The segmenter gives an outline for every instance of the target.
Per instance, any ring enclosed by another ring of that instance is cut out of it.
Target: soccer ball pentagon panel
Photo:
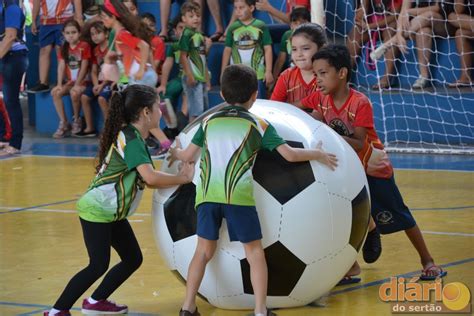
[[[288,163],[276,152],[261,151],[257,157],[253,169],[255,198],[263,235],[262,241],[268,265],[268,295],[267,304],[269,308],[301,306],[308,304],[329,291],[344,275],[353,264],[366,236],[370,210],[370,203],[368,186],[363,168],[353,149],[336,133],[301,110],[284,103],[258,99],[250,111],[270,122],[291,147],[312,148],[321,140],[325,150],[336,154],[339,160],[339,167],[334,172],[314,161],[310,162]],[[153,199],[153,220],[155,239],[163,259],[176,276],[184,281],[197,243],[195,201],[195,184],[199,175],[199,165],[197,162],[194,182],[178,187],[156,190]],[[254,305],[249,266],[240,242],[230,242],[226,224],[224,219],[220,232],[220,238],[215,255],[208,265],[198,293],[214,306],[229,309],[252,309]],[[196,132],[203,117],[221,108],[223,104],[210,110],[179,135],[183,147],[187,146]],[[170,168],[165,161],[161,170],[176,173],[177,163]]]

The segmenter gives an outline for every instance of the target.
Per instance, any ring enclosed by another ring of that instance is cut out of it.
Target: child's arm
[[[356,152],[360,151],[364,148],[365,140],[367,136],[367,128],[363,127],[355,127],[354,132],[351,136],[342,136]]]
[[[196,81],[193,75],[189,62],[187,58],[188,56],[188,52],[184,51],[181,51],[180,54],[180,62],[183,68],[183,71],[187,78],[187,84],[192,87],[196,85]]]
[[[57,81],[57,86],[60,87],[61,87],[64,79],[65,66],[66,67],[64,59],[60,59],[59,62],[58,66]]]
[[[281,156],[286,160],[290,162],[299,162],[312,160],[316,160],[321,163],[325,165],[333,171],[337,166],[337,157],[333,154],[325,152],[322,148],[322,142],[320,141],[317,145],[315,149],[310,149],[294,148],[285,143],[277,147],[276,149]]]
[[[168,82],[169,76],[173,66],[174,62],[174,58],[172,57],[167,57],[163,65],[162,70],[162,74],[160,82],[160,86],[157,88],[157,92],[160,93],[166,94],[166,87]]]
[[[148,187],[157,188],[161,188],[188,183],[192,181],[194,174],[194,163],[183,163],[180,168],[179,173],[176,175],[154,170],[151,164],[146,164],[138,165],[137,170],[147,185]]]
[[[80,86],[82,83],[87,74],[89,64],[89,60],[87,59],[83,59],[81,62],[80,70],[77,78],[74,84],[74,86]]]
[[[191,143],[184,149],[183,150],[180,141],[178,137],[176,137],[176,143],[175,147],[170,147],[169,152],[170,156],[168,157],[169,163],[169,165],[172,165],[174,161],[179,160],[179,161],[188,162],[193,161],[194,158],[199,151],[200,147],[193,143]]]
[[[36,24],[37,18],[39,14],[40,10],[40,0],[33,0],[32,18],[31,31],[33,35],[37,35],[38,29],[37,25]]]
[[[270,4],[268,0],[258,0],[255,5],[257,10],[265,11],[267,12],[278,20],[286,24],[290,24],[290,20],[288,14],[285,13],[277,9]]]
[[[266,45],[264,46],[265,60],[265,82],[267,87],[269,87],[274,82],[274,78],[272,74],[273,56],[272,46],[270,45]]]
[[[229,63],[231,54],[231,47],[227,47],[227,45],[224,49],[222,57],[221,74],[220,78],[221,77],[222,79],[222,75],[225,69]]]
[[[280,52],[275,63],[273,71],[273,78],[278,78],[279,74],[280,74],[283,67],[287,58],[287,53],[283,51],[280,51]]]

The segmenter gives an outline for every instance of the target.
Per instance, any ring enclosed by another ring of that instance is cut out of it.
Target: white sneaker
[[[374,61],[378,60],[383,57],[383,56],[386,52],[388,50],[388,46],[385,44],[383,44],[381,45],[370,53],[370,58]]]
[[[415,89],[423,89],[427,87],[428,87],[430,79],[429,81],[429,79],[422,76],[421,76],[413,83],[412,88]]]

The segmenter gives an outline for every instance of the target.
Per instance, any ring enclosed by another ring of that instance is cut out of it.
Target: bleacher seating
[[[382,139],[385,137],[384,130],[395,130],[396,135],[387,135],[388,139],[407,140],[413,140],[421,137],[436,138],[437,134],[432,132],[433,126],[420,122],[419,118],[435,118],[442,122],[446,121],[453,122],[453,129],[458,119],[468,126],[474,126],[474,115],[455,115],[452,111],[442,112],[436,111],[429,107],[415,112],[413,108],[404,106],[404,98],[410,98],[415,104],[437,104],[444,101],[451,92],[440,83],[454,81],[458,74],[449,67],[437,68],[436,64],[452,65],[452,69],[459,68],[459,60],[458,55],[448,53],[456,51],[454,39],[437,40],[433,48],[440,52],[432,54],[432,71],[433,77],[439,85],[426,93],[414,92],[408,89],[418,75],[418,68],[413,49],[397,63],[399,86],[407,88],[404,92],[391,93],[390,91],[385,92],[371,91],[369,87],[377,81],[377,76],[384,73],[384,60],[378,62],[377,71],[369,71],[363,63],[364,57],[360,58],[355,76],[355,82],[359,88],[367,88],[366,92],[373,102],[376,126]],[[352,1],[339,0],[335,1],[326,0],[326,21],[329,32],[327,37],[340,43],[352,27],[353,12]],[[58,120],[49,94],[39,94],[35,96],[30,95],[30,107],[34,108],[35,123],[30,119],[30,124],[35,124],[38,132],[51,134],[56,129]],[[208,58],[209,66],[213,88],[209,93],[210,105],[213,106],[222,102],[217,84],[220,74],[221,58],[224,46],[222,43],[215,43],[211,48]],[[29,84],[37,82],[37,43],[33,42],[30,52]],[[272,25],[272,20],[266,12],[256,12],[255,16],[271,25],[273,41],[277,43],[285,27]],[[139,0],[138,4],[140,12],[152,12],[155,16],[159,27],[159,2]],[[220,2],[225,20],[229,20],[232,12],[232,3],[228,0],[224,0]],[[207,11],[204,16],[206,23],[206,34],[212,34],[215,29],[212,18]],[[450,105],[461,112],[464,105],[459,98],[451,98]],[[273,0],[269,2],[276,7],[284,9],[284,1],[278,0]],[[173,2],[171,10],[171,16],[176,15],[179,9],[178,2]],[[409,132],[412,125],[427,132],[414,134]],[[51,76],[53,83],[56,76],[55,63],[52,63]],[[101,114],[97,105],[94,105],[95,114],[100,117],[95,121],[101,122]],[[474,98],[473,90],[466,91],[470,99]],[[381,104],[390,105],[385,107],[386,112],[382,115]],[[396,129],[383,129],[383,125],[386,127],[397,126]],[[456,136],[460,142],[470,141]],[[437,140],[442,142],[446,140],[444,136]],[[406,130],[399,127],[405,126]],[[65,104],[71,104],[67,100]]]

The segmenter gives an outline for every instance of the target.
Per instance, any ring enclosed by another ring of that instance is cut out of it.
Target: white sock
[[[49,312],[49,316],[53,316],[61,311],[54,308],[52,308]]]
[[[88,300],[89,303],[94,304],[98,302],[98,301],[93,299],[92,297],[89,297]]]
[[[255,316],[264,316],[266,315],[262,313],[259,313],[255,314]]]

